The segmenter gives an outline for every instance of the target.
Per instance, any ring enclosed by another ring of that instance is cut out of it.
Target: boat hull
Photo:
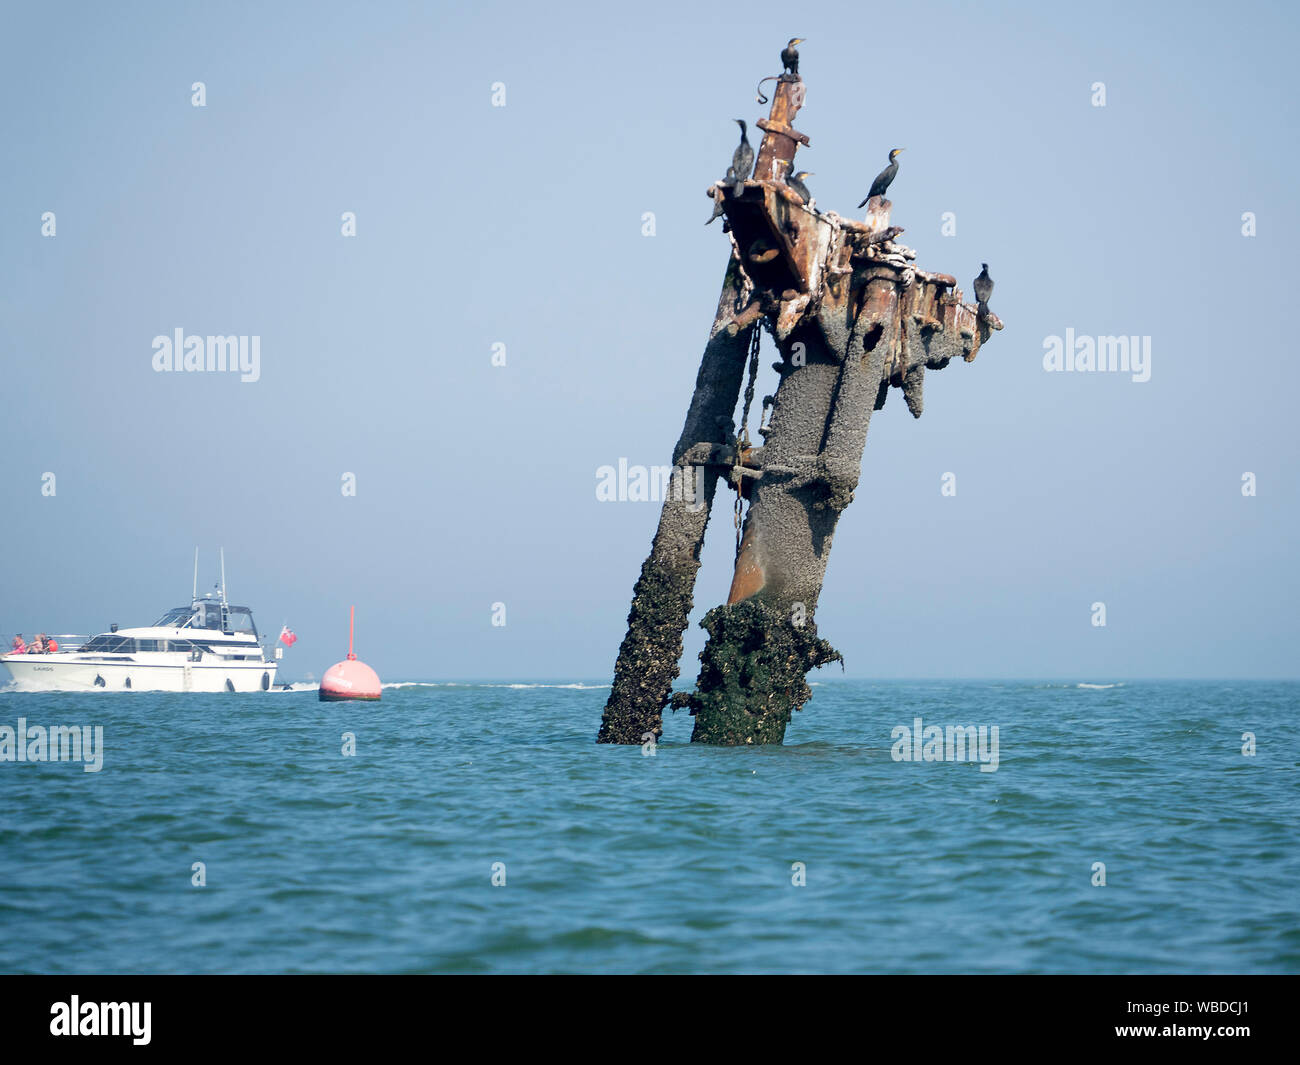
[[[276,662],[185,662],[105,660],[87,661],[74,654],[61,654],[0,656],[0,665],[9,673],[14,688],[25,691],[80,692],[84,691],[225,692],[244,693],[266,691],[274,685],[277,666]]]

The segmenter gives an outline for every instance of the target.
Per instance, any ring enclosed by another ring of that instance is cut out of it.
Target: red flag
[[[298,637],[285,625],[278,639],[286,645],[284,646],[291,647],[297,641]]]

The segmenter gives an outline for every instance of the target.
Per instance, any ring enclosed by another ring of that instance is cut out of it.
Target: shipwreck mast
[[[890,386],[901,389],[910,412],[920,417],[925,370],[944,368],[955,356],[970,362],[1001,321],[965,303],[953,277],[917,269],[914,251],[894,241],[903,230],[890,226],[890,200],[872,196],[864,223],[815,210],[785,183],[798,148],[810,143],[792,124],[805,99],[805,86],[798,74],[784,73],[777,82],[753,174],[715,183],[708,192],[724,213],[732,247],[718,308],[673,460],[673,475],[652,546],[638,580],[598,739],[610,743],[641,743],[662,733],[662,710],[671,703],[696,715],[692,741],[720,744],[780,743],[791,714],[811,697],[806,671],[840,657],[817,633],[814,618],[837,519],[855,495],[871,413],[883,406]],[[720,477],[749,502],[728,602],[708,612],[701,624],[709,633],[695,692],[673,694],[706,526]],[[745,415],[753,392],[760,327],[767,329],[778,346],[780,376],[762,446],[751,446],[745,423],[738,436],[732,421],[749,363]]]

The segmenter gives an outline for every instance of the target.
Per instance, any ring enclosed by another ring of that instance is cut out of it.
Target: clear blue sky
[[[358,605],[360,654],[386,678],[608,678],[658,507],[596,501],[597,466],[666,463],[679,432],[728,253],[703,191],[730,160],[737,118],[761,117],[752,91],[790,35],[803,36],[805,167],[819,206],[850,214],[892,146],[907,147],[891,199],[921,264],[968,281],[989,261],[1005,326],[976,359],[928,376],[925,415],[914,423],[895,391],[872,423],[857,500],[840,522],[817,622],[856,676],[1296,676],[1298,360],[1290,344],[1297,256],[1297,8],[1287,4],[1162,4],[661,4],[635,14],[613,5],[6,4],[0,52],[0,331],[5,557],[0,569],[0,631],[88,631],[146,622],[187,597],[196,543],[210,583],[223,544],[231,592],[272,632],[286,619],[301,635],[286,672],[319,674],[346,649],[347,605]],[[261,380],[152,371],[152,339],[175,330],[261,336]],[[1043,372],[1043,339],[1065,332],[1151,336],[1152,379]],[[699,615],[726,596],[734,544],[729,496],[718,496],[684,668],[695,675]],[[340,236],[342,212],[356,212],[358,236]],[[1090,625],[1092,602],[1107,603],[1107,627]],[[191,107],[192,82],[206,83],[207,107]],[[957,236],[940,236],[943,212],[956,212]],[[56,212],[57,237],[40,235],[44,211]],[[1240,235],[1244,211],[1256,213],[1258,236]],[[957,473],[957,497],[939,493],[945,471]],[[1258,496],[1241,496],[1244,471],[1258,476]],[[1107,107],[1091,106],[1093,82],[1106,83]],[[495,601],[507,603],[507,626],[490,625]],[[341,495],[343,472],[357,475],[356,498]],[[492,107],[492,83],[506,84],[506,107]],[[506,343],[507,366],[490,365],[495,342]]]

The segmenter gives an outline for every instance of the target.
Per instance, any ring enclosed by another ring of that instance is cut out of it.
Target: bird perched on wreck
[[[979,317],[985,317],[989,315],[988,301],[992,294],[994,287],[994,281],[989,275],[987,263],[982,263],[982,271],[973,282],[973,288],[977,301],[977,312]]]
[[[787,74],[797,80],[799,76],[798,66],[799,62],[799,54],[796,46],[806,41],[806,39],[796,37],[789,40],[786,48],[782,50],[780,57],[783,64],[783,77]]]
[[[859,203],[858,208],[862,208],[874,196],[883,196],[897,175],[898,169],[897,156],[905,149],[895,148],[889,152],[889,164],[874,179],[867,197]]]
[[[743,120],[735,119],[741,130],[739,146],[734,151],[731,165],[727,172],[727,179],[732,182],[732,192],[738,196],[743,190],[743,183],[749,177],[753,167],[755,155],[754,150],[748,141],[746,124]]]
[[[815,175],[806,171],[802,171],[792,174],[787,174],[785,184],[801,198],[804,205],[810,205],[812,200],[811,193],[804,183],[804,179]]]
[[[716,184],[713,189],[713,210],[710,218],[706,221],[706,225],[710,224],[719,217],[722,217],[724,213],[723,206],[723,197]]]

